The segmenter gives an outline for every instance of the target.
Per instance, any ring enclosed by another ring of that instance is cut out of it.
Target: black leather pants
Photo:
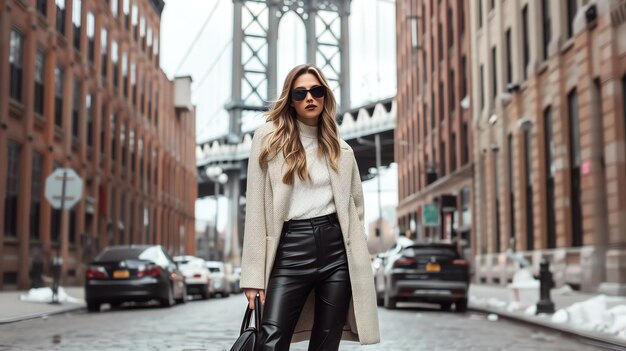
[[[315,294],[315,310],[314,323],[308,350],[338,350],[351,296],[351,288],[346,254],[341,230],[335,214],[303,220],[292,220],[284,224],[274,265],[268,282],[259,338],[259,350],[289,350],[292,334],[306,299],[313,289]]]

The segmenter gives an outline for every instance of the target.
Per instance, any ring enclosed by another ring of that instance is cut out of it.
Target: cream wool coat
[[[281,153],[272,158],[264,170],[259,167],[258,158],[265,141],[274,128],[272,122],[267,122],[256,129],[253,137],[247,174],[246,212],[240,287],[247,288],[266,289],[274,262],[282,228],[288,212],[293,186],[282,183],[284,159]],[[343,340],[357,341],[364,345],[379,343],[380,337],[373,277],[363,222],[364,211],[362,186],[356,161],[351,147],[344,141],[340,139],[340,154],[337,173],[328,165],[334,200],[347,254],[352,294],[346,322],[342,336]],[[314,315],[314,292],[307,299],[293,334],[292,343],[310,339]]]

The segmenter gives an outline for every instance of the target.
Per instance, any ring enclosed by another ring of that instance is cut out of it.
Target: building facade
[[[471,206],[472,200],[472,137],[471,112],[468,108],[471,85],[469,68],[471,63],[468,13],[466,1],[456,0],[398,0],[396,21],[397,31],[397,74],[398,78],[397,99],[397,123],[395,139],[395,153],[398,164],[399,198],[397,213],[400,232],[411,231],[417,241],[439,240],[458,241],[466,248],[470,247],[472,234]],[[425,206],[436,207],[436,226],[425,226],[432,222],[433,216],[424,217]]]
[[[626,1],[592,0],[542,1],[522,0],[487,1],[479,0],[471,8],[472,72],[473,76],[474,152],[475,161],[476,263],[477,281],[504,284],[511,280],[515,265],[507,256],[507,250],[518,252],[529,261],[536,274],[542,257],[549,261],[557,286],[567,284],[584,291],[626,295],[626,133],[626,115],[624,109],[626,82]]]
[[[195,252],[194,207],[196,197],[195,138],[195,112],[186,95],[191,81],[187,77],[169,81],[159,66],[159,42],[160,18],[164,3],[160,0],[0,0],[0,166],[0,232],[0,289],[27,288],[31,285],[29,274],[34,261],[44,261],[44,274],[49,275],[52,258],[59,252],[63,259],[62,284],[79,284],[89,261],[105,246],[115,244],[161,243],[173,254]],[[44,196],[45,178],[58,167],[72,167],[83,179],[83,197],[70,211],[53,210]]]

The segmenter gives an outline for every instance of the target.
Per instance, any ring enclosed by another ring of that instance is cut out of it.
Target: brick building
[[[168,79],[159,67],[159,43],[160,17],[164,4],[162,0],[2,0],[0,6],[0,166],[0,239],[0,289],[29,288],[29,271],[32,261],[39,257],[43,259],[48,274],[51,259],[59,249],[64,260],[62,284],[81,283],[86,263],[103,247],[110,244],[161,243],[172,253],[194,253],[194,207],[196,196],[195,139],[195,112],[189,101],[190,78]],[[72,167],[84,181],[83,198],[73,209],[64,213],[52,209],[43,195],[46,176],[56,167]]]
[[[557,285],[568,284],[585,291],[600,291],[615,294],[626,294],[626,139],[626,115],[624,109],[626,82],[626,0],[513,1],[481,1],[473,2],[471,17],[473,93],[475,178],[476,246],[477,253],[476,268],[478,281],[504,284],[511,279],[514,268],[505,253],[507,249],[516,250],[529,259],[536,273],[542,256],[549,260]]]
[[[399,202],[397,212],[400,233],[413,228],[416,240],[450,240],[461,239],[465,248],[470,245],[472,228],[471,224],[472,152],[472,139],[471,112],[468,108],[470,92],[470,39],[468,29],[468,14],[465,1],[457,0],[398,0],[396,21],[397,31],[397,69],[398,83],[397,96],[396,159],[398,163],[399,191]],[[429,204],[436,204],[440,217],[438,227],[423,227],[422,207]]]

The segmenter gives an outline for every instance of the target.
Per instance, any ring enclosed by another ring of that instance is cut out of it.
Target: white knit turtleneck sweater
[[[296,119],[300,130],[300,139],[306,152],[308,170],[311,180],[303,181],[296,174],[294,177],[294,186],[291,198],[287,220],[294,219],[306,219],[336,212],[330,180],[329,170],[324,156],[319,160],[317,156],[318,147],[317,132],[317,126],[309,126]]]

